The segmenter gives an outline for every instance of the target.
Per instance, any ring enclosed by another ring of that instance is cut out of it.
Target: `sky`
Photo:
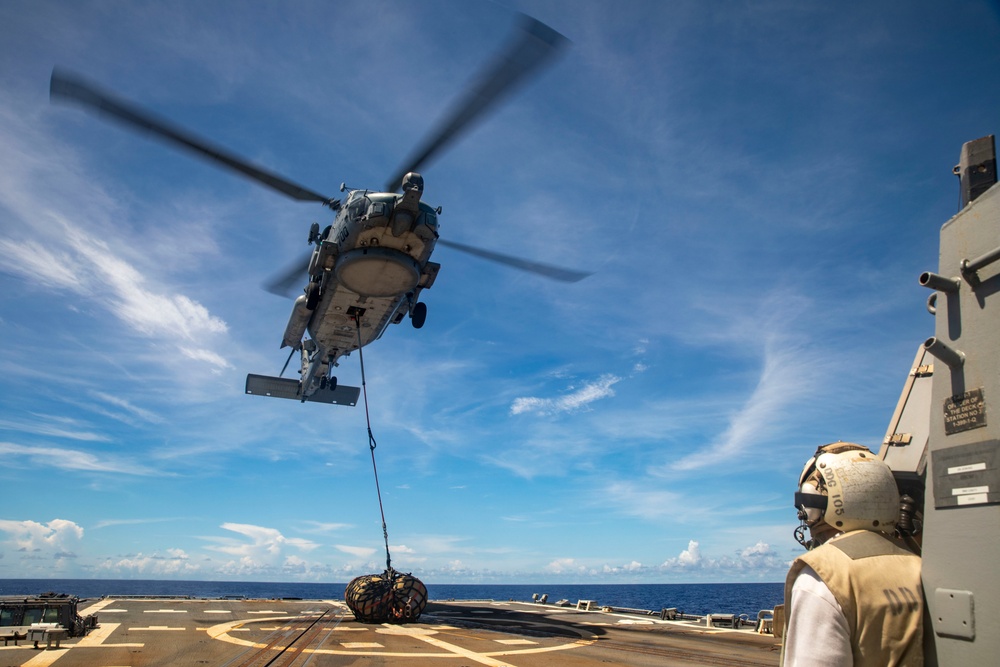
[[[379,188],[510,35],[518,12],[526,12],[568,37],[570,47],[446,153],[424,168],[424,201],[441,208],[442,237],[594,274],[577,284],[552,282],[439,247],[432,258],[442,264],[420,331],[404,322],[364,349],[367,397],[392,565],[429,583],[656,583],[781,581],[795,555],[793,493],[802,464],[820,444],[843,439],[878,449],[918,346],[934,329],[918,274],[937,268],[937,234],[959,206],[958,182],[951,172],[964,142],[1000,131],[1000,12],[994,2],[903,3],[401,0],[321,2],[64,2],[11,0],[0,9],[0,578],[170,579],[340,582],[385,569],[386,555],[363,404],[352,408],[244,395],[246,373],[278,374],[287,355],[279,347],[292,302],[261,290],[261,284],[304,252],[311,223],[330,224],[329,210],[292,200],[72,107],[48,103],[52,67],[65,67],[294,181],[334,196],[340,185]],[[361,386],[356,352],[337,370],[340,383]]]

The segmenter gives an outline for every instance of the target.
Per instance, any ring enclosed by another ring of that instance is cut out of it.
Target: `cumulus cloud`
[[[702,554],[699,542],[695,540],[690,540],[687,548],[675,557],[669,558],[660,565],[661,570],[678,570],[687,571],[696,570],[726,572],[759,572],[782,571],[788,567],[787,559],[781,557],[768,543],[761,541],[737,551],[732,556],[708,557]]]
[[[595,381],[587,383],[568,394],[557,398],[519,397],[514,400],[510,409],[510,414],[534,413],[545,415],[575,411],[601,399],[609,397],[614,395],[613,386],[623,379],[612,374],[605,374]]]
[[[205,548],[234,557],[219,567],[219,572],[229,576],[249,576],[277,572],[287,560],[286,548],[290,547],[307,553],[319,547],[317,543],[305,539],[285,537],[278,529],[248,524],[234,523],[224,523],[220,527],[248,538],[249,541],[228,537],[218,537],[204,538],[217,543]]]
[[[0,531],[8,533],[10,537],[8,541],[16,551],[57,559],[75,557],[74,548],[84,536],[84,529],[72,521],[61,519],[54,519],[45,524],[29,520],[22,521],[0,520]]]
[[[687,548],[683,551],[675,558],[668,559],[663,563],[661,567],[668,568],[678,567],[683,568],[698,567],[703,562],[698,541],[690,540]]]
[[[181,575],[192,575],[200,572],[201,568],[198,564],[193,562],[184,550],[176,548],[168,548],[165,555],[155,552],[148,555],[141,553],[124,556],[117,559],[109,558],[99,564],[98,569],[109,574],[131,576],[138,575],[172,576]]]
[[[559,558],[550,562],[545,568],[546,571],[555,574],[560,574],[573,573],[581,571],[585,571],[586,567],[576,562],[575,558]]]

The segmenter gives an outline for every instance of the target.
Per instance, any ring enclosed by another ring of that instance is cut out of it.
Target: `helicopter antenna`
[[[358,349],[361,372],[367,430],[377,494],[382,522],[382,528],[386,551],[386,570],[391,572],[391,558],[389,549],[387,528],[379,484],[375,456],[375,451],[377,444],[372,431],[368,403],[363,355],[363,346],[361,342],[361,334],[360,315],[354,315],[358,334],[359,345]]]

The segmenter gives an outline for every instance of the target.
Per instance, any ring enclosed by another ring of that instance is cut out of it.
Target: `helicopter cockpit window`
[[[346,207],[349,213],[352,218],[362,215],[366,212],[369,202],[365,192],[363,191],[353,191],[347,199]]]

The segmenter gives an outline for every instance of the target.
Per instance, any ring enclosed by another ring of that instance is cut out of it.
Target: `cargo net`
[[[417,621],[427,604],[427,589],[421,581],[411,575],[397,572],[390,567],[380,575],[364,575],[351,580],[345,591],[345,601],[359,622],[366,623],[396,623],[400,624]]]

